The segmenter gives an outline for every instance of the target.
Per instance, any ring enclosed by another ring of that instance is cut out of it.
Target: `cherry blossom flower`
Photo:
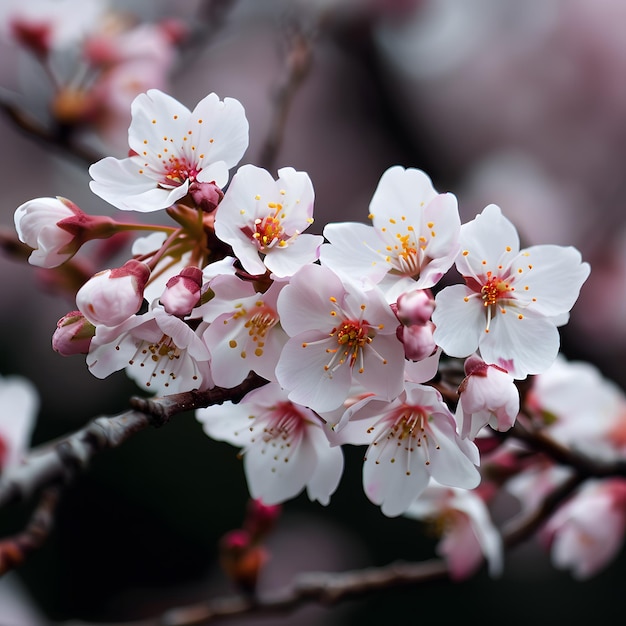
[[[253,275],[264,274],[268,268],[276,277],[283,278],[293,275],[300,267],[317,259],[319,248],[324,238],[319,235],[300,234],[312,223],[314,195],[313,187],[309,175],[289,167],[278,170],[278,180],[274,180],[267,170],[251,165],[243,165],[235,174],[215,216],[215,232],[218,237],[231,245],[245,270]]]
[[[341,448],[331,446],[326,435],[321,419],[311,410],[291,402],[286,393],[277,383],[270,383],[249,393],[237,404],[227,402],[220,406],[213,406],[196,410],[196,417],[202,423],[205,433],[211,437],[241,447],[246,477],[251,496],[267,504],[278,504],[296,496],[306,487],[308,498],[326,505],[337,487],[343,471],[343,453]]]
[[[550,552],[553,565],[561,569],[569,569],[574,577],[579,580],[588,579],[605,567],[617,556],[622,546],[626,529],[626,480],[619,478],[587,481],[572,498],[559,508],[542,530],[540,537]]]
[[[328,224],[324,229],[324,236],[330,241],[320,249],[320,260],[343,277],[360,278],[378,283],[387,294],[390,302],[394,302],[400,293],[413,289],[424,289],[434,286],[452,265],[459,249],[460,220],[456,197],[450,193],[440,194],[436,192],[429,177],[422,170],[393,166],[383,173],[370,204],[370,217],[373,226],[347,222]]]
[[[78,308],[89,322],[95,325],[102,324],[108,326],[116,326],[139,311],[143,302],[143,294],[144,288],[150,276],[150,270],[146,264],[132,259],[121,267],[102,271],[97,273],[80,288],[76,295],[76,303]]]
[[[456,418],[460,428],[461,436],[474,439],[482,428],[488,424],[497,431],[505,431],[512,427],[518,415],[520,403],[519,392],[512,377],[501,367],[485,363],[478,357],[473,355],[466,360],[464,365],[466,376],[459,387],[459,401],[457,405]]]
[[[626,452],[626,395],[618,385],[604,376],[596,366],[582,361],[570,361],[560,354],[550,368],[534,378],[527,396],[527,404],[545,424],[546,433],[559,442],[593,459],[611,462],[623,459]]]
[[[89,186],[95,194],[120,209],[147,212],[168,208],[186,195],[193,183],[214,183],[222,188],[228,181],[229,170],[240,160],[248,145],[248,124],[242,105],[232,97],[221,101],[214,92],[202,99],[192,111],[170,96],[156,89],[151,89],[135,98],[131,106],[132,119],[128,134],[132,156],[122,159],[107,157],[92,165],[89,170],[92,180]]]
[[[289,338],[280,325],[277,310],[277,298],[285,283],[274,282],[265,293],[258,293],[251,282],[242,280],[235,276],[227,275],[218,277],[209,283],[215,295],[208,303],[199,309],[203,312],[203,319],[210,324],[203,335],[203,339],[208,348],[213,362],[220,365],[213,370],[214,381],[216,385],[229,388],[241,383],[252,370],[266,379],[272,381],[276,380],[275,370],[282,348]]]
[[[454,418],[438,391],[429,386],[407,382],[401,395],[391,403],[370,394],[349,408],[337,426],[331,440],[336,444],[368,445],[363,468],[363,485],[367,497],[389,517],[397,516],[407,511],[412,503],[427,487],[430,477],[447,486],[471,489],[480,483],[478,448],[468,439],[461,439],[457,433]]]
[[[480,494],[480,489],[470,490],[442,486],[432,479],[420,497],[413,502],[404,514],[408,518],[429,522],[440,531],[442,537],[437,546],[437,553],[446,559],[451,577],[455,580],[463,580],[473,575],[486,559],[490,575],[494,577],[501,575],[503,564],[503,547],[501,535],[494,524],[486,504]]]
[[[144,389],[162,395],[198,389],[202,390],[214,387],[210,372],[208,351],[199,335],[204,329],[201,325],[195,331],[182,320],[175,316],[167,314],[162,307],[157,306],[143,314],[133,316],[121,324],[113,327],[97,326],[87,358],[87,364],[92,374],[99,378],[104,378],[116,371],[125,369],[128,376]]]
[[[404,348],[395,335],[397,319],[379,289],[362,290],[353,285],[343,284],[338,276],[328,268],[317,265],[308,265],[298,271],[280,293],[277,304],[281,325],[290,337],[283,350],[276,368],[277,381],[289,391],[290,400],[319,411],[331,411],[341,405],[348,396],[353,383],[390,400],[403,390]]]
[[[50,268],[59,266],[73,256],[86,240],[107,237],[114,233],[112,219],[105,217],[93,217],[86,214],[71,201],[61,197],[51,198],[43,197],[25,202],[16,209],[14,215],[14,223],[19,239],[33,249],[28,262],[39,267]]]
[[[12,376],[0,377],[0,473],[3,473],[20,463],[29,445],[34,428],[36,415],[40,404],[39,396],[35,387],[29,380],[20,376]]]
[[[538,245],[520,250],[517,230],[496,205],[489,205],[473,220],[461,227],[461,252],[456,260],[456,267],[465,280],[465,285],[450,285],[437,294],[433,321],[436,325],[435,341],[451,357],[467,357],[478,349],[484,362],[501,366],[517,379],[545,371],[557,357],[560,341],[557,326],[564,322],[591,270],[576,248],[551,245]]]

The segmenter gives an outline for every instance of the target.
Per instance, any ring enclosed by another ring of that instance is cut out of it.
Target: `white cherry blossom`
[[[301,234],[313,221],[314,190],[309,175],[289,167],[279,169],[276,182],[268,171],[252,165],[243,165],[235,174],[215,216],[215,233],[221,239],[230,244],[245,270],[254,275],[264,274],[268,268],[277,278],[292,276],[303,265],[314,262],[318,256],[318,250],[323,241],[322,235]]]
[[[556,358],[560,343],[557,326],[561,324],[578,297],[580,289],[591,270],[576,248],[551,245],[538,245],[520,250],[518,234],[514,226],[496,205],[489,205],[473,220],[461,227],[461,252],[456,260],[456,267],[465,280],[465,284],[448,286],[436,295],[436,306],[432,319],[436,326],[435,341],[449,356],[467,357],[478,349],[484,362],[501,366],[517,379],[545,371]]]
[[[249,393],[237,404],[227,402],[220,406],[213,406],[196,410],[196,416],[208,436],[241,447],[245,472],[251,497],[268,505],[280,503],[297,496],[305,487],[309,498],[326,506],[337,487],[343,471],[343,453],[340,448],[331,446],[325,433],[322,420],[311,410],[291,402],[277,383],[270,383]]]
[[[216,385],[229,388],[235,386],[244,380],[251,370],[268,380],[275,380],[275,368],[282,349],[289,337],[280,326],[276,303],[278,296],[285,283],[274,282],[264,294],[257,292],[252,283],[231,275],[224,275],[218,277],[209,284],[215,295],[202,309],[204,320],[210,323],[203,335],[203,339],[208,348],[213,362],[218,365],[214,368],[213,377]]]
[[[347,222],[328,224],[323,231],[330,243],[323,245],[320,251],[320,261],[344,277],[374,281],[386,292],[389,302],[395,302],[397,296],[405,291],[433,287],[451,267],[459,249],[460,220],[456,197],[450,193],[439,194],[434,189],[430,178],[422,170],[393,166],[383,173],[370,204],[370,217],[373,226]]]
[[[407,382],[401,395],[391,403],[370,394],[349,408],[331,440],[336,444],[368,445],[363,466],[363,485],[367,497],[389,517],[397,516],[407,511],[412,503],[426,488],[431,477],[443,485],[471,489],[480,483],[478,448],[468,439],[461,439],[457,433],[454,418],[438,391],[429,386]]]
[[[167,314],[163,308],[158,306],[141,315],[135,315],[116,327],[97,326],[86,361],[90,370],[97,378],[104,378],[121,369],[142,388],[160,395],[164,395],[197,389],[203,390],[214,386],[210,373],[208,350],[197,332],[176,316]],[[198,327],[199,333],[204,327]]]
[[[387,399],[393,399],[403,390],[404,348],[396,337],[397,318],[378,289],[363,290],[350,283],[343,284],[339,277],[328,268],[317,265],[307,265],[295,274],[281,292],[277,304],[281,325],[290,337],[283,350],[276,369],[277,380],[289,391],[289,398],[293,401],[322,412],[335,410],[346,400],[354,383]]]
[[[167,208],[186,196],[194,183],[214,183],[221,188],[228,182],[229,170],[239,162],[248,146],[248,124],[242,104],[231,97],[221,101],[214,92],[202,99],[192,111],[170,96],[156,89],[152,89],[134,99],[131,107],[132,119],[128,133],[132,156],[122,159],[107,157],[92,165],[89,170],[92,180],[89,186],[94,193],[119,209],[149,212]]]
[[[503,545],[501,536],[492,520],[488,507],[480,495],[480,489],[470,490],[443,486],[431,479],[429,485],[419,498],[414,501],[404,515],[409,518],[430,522],[434,526],[442,529],[442,536],[436,548],[437,552],[446,559],[453,580],[463,580],[474,574],[483,562],[487,561],[490,575],[494,577],[501,574],[503,566]]]

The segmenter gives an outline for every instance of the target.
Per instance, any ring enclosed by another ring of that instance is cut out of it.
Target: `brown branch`
[[[39,503],[25,529],[16,535],[3,539],[0,543],[0,576],[20,565],[30,553],[41,547],[45,542],[54,524],[54,517],[60,493],[58,488],[49,488],[43,492]]]
[[[131,404],[135,409],[113,416],[98,417],[76,432],[55,442],[50,442],[32,450],[23,463],[5,473],[0,480],[0,508],[8,504],[26,500],[41,489],[51,486],[66,484],[79,472],[84,470],[95,455],[102,450],[119,446],[133,435],[149,427],[159,427],[168,422],[173,415],[186,411],[215,404],[220,404],[227,400],[238,401],[249,391],[268,382],[255,375],[250,375],[244,382],[232,389],[216,388],[203,392],[187,392],[159,398],[131,398]]]
[[[398,562],[382,567],[342,572],[310,572],[297,575],[289,586],[277,591],[252,597],[240,595],[220,598],[170,610],[158,617],[123,623],[121,622],[115,626],[199,626],[212,623],[216,620],[224,620],[248,615],[261,616],[284,614],[301,607],[305,604],[316,602],[323,605],[334,605],[341,601],[362,596],[370,592],[419,584],[436,583],[450,580],[445,562],[438,560],[430,560],[417,563],[408,563]],[[87,622],[71,621],[72,626],[88,626]]]
[[[29,115],[16,104],[11,102],[0,92],[0,109],[15,126],[29,136],[76,158],[87,164],[91,164],[101,159],[103,155],[78,144],[72,141],[70,129],[58,125],[54,128],[48,128],[33,116]]]
[[[290,46],[286,56],[285,74],[273,93],[273,106],[269,129],[258,160],[259,165],[271,172],[275,168],[278,152],[282,143],[288,115],[295,95],[309,73],[312,63],[312,38],[297,27],[293,27],[297,29],[288,37]]]

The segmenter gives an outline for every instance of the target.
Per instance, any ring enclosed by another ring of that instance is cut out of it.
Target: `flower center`
[[[250,312],[241,305],[237,305],[237,310],[233,315],[233,319],[246,318],[243,327],[247,332],[247,337],[243,336],[243,339],[239,340],[241,336],[230,340],[229,344],[232,349],[237,348],[242,342],[243,346],[240,355],[242,358],[246,358],[248,354],[249,341],[252,341],[254,345],[254,355],[260,358],[263,354],[266,340],[266,336],[269,330],[277,324],[278,320],[278,315],[273,309],[265,304],[262,300],[258,300],[255,304],[255,308]]]
[[[144,341],[139,346],[133,358],[129,360],[129,365],[133,366],[137,365],[141,368],[146,368],[148,376],[145,383],[146,387],[150,387],[153,381],[160,376],[165,378],[164,386],[168,387],[170,383],[176,379],[183,363],[181,356],[182,351],[175,344],[172,338],[167,335],[163,334],[158,342],[150,342]],[[192,379],[197,380],[198,376],[194,373]]]
[[[352,368],[358,358],[360,361],[359,373],[363,373],[363,356],[362,352],[364,347],[372,342],[372,337],[369,336],[368,330],[370,327],[366,320],[360,321],[345,320],[341,325],[332,329],[330,336],[335,337],[338,345],[338,348],[327,348],[326,352],[334,355],[330,363],[324,367],[326,371],[333,370],[342,365],[347,361]]]
[[[498,277],[492,277],[481,287],[481,295],[485,307],[494,305],[501,299],[510,296],[511,288],[507,282]]]
[[[267,206],[274,211],[263,218],[255,220],[255,232],[251,235],[257,242],[260,249],[263,250],[267,248],[271,248],[276,245],[286,245],[283,239],[284,231],[280,218],[284,218],[284,214],[280,215],[282,208],[282,204],[271,202]]]
[[[161,183],[161,186],[165,188],[170,188],[177,187],[184,183],[187,179],[191,182],[195,181],[199,171],[196,167],[189,164],[185,159],[180,159],[179,157],[171,156],[168,162],[165,162],[165,174],[164,179]]]
[[[387,444],[393,446],[393,452],[389,458],[389,463],[395,463],[399,454],[404,458],[406,466],[406,475],[410,475],[410,461],[412,453],[421,448],[424,457],[426,466],[430,464],[430,453],[429,446],[439,450],[439,446],[433,438],[432,433],[428,427],[428,415],[422,407],[416,406],[402,405],[388,414],[376,424],[368,429],[368,433],[373,433],[378,427],[382,428],[371,444],[378,452],[378,464]]]

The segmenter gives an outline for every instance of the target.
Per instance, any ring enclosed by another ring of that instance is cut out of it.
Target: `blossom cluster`
[[[264,382],[238,402],[198,409],[196,416],[206,434],[240,448],[251,497],[273,506],[306,491],[309,498],[326,505],[338,486],[344,469],[343,445],[364,446],[363,483],[365,495],[389,517],[405,515],[422,519],[443,516],[453,521],[440,550],[450,558],[454,574],[461,578],[486,558],[495,573],[501,568],[500,539],[486,509],[492,490],[482,468],[527,462],[528,452],[502,445],[487,453],[485,444],[496,431],[509,431],[520,415],[519,381],[532,380],[531,398],[539,420],[558,412],[561,392],[551,382],[570,367],[560,356],[559,327],[563,326],[591,269],[574,247],[550,245],[522,247],[514,224],[493,204],[462,225],[455,194],[438,192],[424,170],[396,165],[382,173],[362,223],[329,223],[321,235],[306,232],[313,222],[314,188],[308,173],[284,166],[274,174],[253,164],[239,165],[248,147],[248,124],[242,103],[210,93],[192,109],[154,88],[133,99],[128,158],[107,157],[90,166],[91,191],[121,211],[146,214],[164,211],[172,222],[150,224],[89,215],[66,198],[37,198],[23,203],[14,214],[19,239],[32,248],[30,263],[47,269],[67,265],[86,242],[135,230],[143,235],[134,240],[129,260],[94,273],[75,293],[76,307],[58,322],[51,344],[62,355],[85,354],[88,370],[101,379],[123,369],[144,391],[160,395],[239,386],[252,372]],[[575,423],[574,411],[563,411],[562,437],[579,440],[580,428],[589,428],[588,438],[603,441],[592,447],[617,453],[615,424]],[[596,498],[608,508],[625,493],[621,484],[590,485],[580,498]],[[549,529],[551,546],[574,541],[572,524],[555,516]],[[446,394],[442,371],[460,369],[454,401]],[[533,468],[548,483],[554,467],[539,459]],[[514,486],[522,504],[538,488]],[[616,523],[626,524],[624,506]],[[464,282],[450,284],[455,271]]]

